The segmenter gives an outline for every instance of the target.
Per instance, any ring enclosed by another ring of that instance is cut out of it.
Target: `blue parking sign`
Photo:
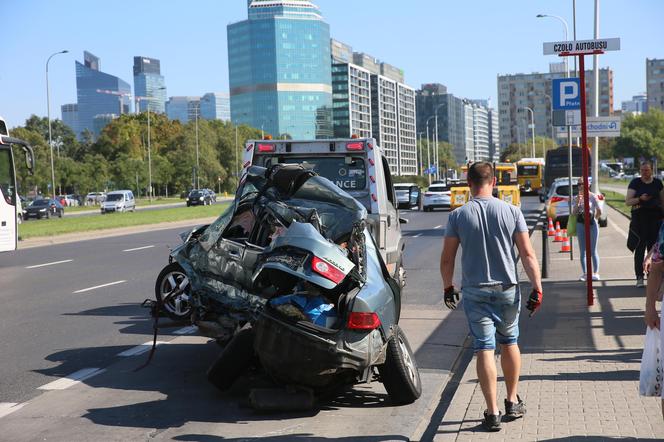
[[[562,79],[552,79],[553,110],[576,110],[580,109],[580,78],[566,78]]]

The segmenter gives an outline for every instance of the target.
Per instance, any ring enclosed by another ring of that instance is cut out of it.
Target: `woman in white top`
[[[578,180],[578,194],[573,200],[572,213],[577,215],[577,222],[576,231],[579,245],[581,266],[583,272],[579,279],[585,281],[587,276],[586,261],[585,255],[586,249],[584,219],[584,191],[583,180]],[[597,245],[599,233],[599,228],[597,220],[602,214],[596,195],[589,191],[589,211],[591,215],[590,234],[590,246],[592,261],[592,280],[601,280],[598,272],[600,263],[597,249]]]

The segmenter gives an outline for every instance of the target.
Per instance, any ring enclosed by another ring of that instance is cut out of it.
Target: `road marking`
[[[179,335],[193,334],[193,333],[197,332],[198,328],[197,326],[193,325],[191,326],[185,327],[174,331],[174,334]]]
[[[420,233],[415,235],[414,234],[413,238],[417,238],[423,235]]]
[[[152,348],[153,341],[149,341],[142,344],[131,348],[120,353],[116,356],[123,357],[129,357],[139,355],[144,353],[148,351]],[[166,341],[156,341],[156,345],[166,344]]]
[[[434,229],[438,229],[444,226],[440,225],[437,225],[439,226],[434,227]]]
[[[119,284],[126,282],[126,280],[119,280],[121,281],[117,281],[92,287],[87,288],[79,290],[73,292],[74,294],[81,293],[89,291],[96,289]]]
[[[18,410],[27,404],[25,403],[14,403],[0,402],[0,418],[1,418],[10,414]]]
[[[601,260],[610,259],[620,259],[633,258],[633,255],[623,255],[619,256],[601,256],[600,258]],[[552,258],[549,260],[556,261],[570,261],[569,257],[563,257],[559,258]],[[575,255],[575,259],[578,259],[578,255],[579,254]]]
[[[617,231],[626,239],[628,238],[628,234],[614,222],[610,219],[608,219],[609,224],[611,224],[613,228]]]
[[[32,269],[37,268],[65,263],[71,262],[74,260],[70,259],[67,259],[69,260],[64,260],[53,262],[36,265],[28,266],[24,268],[28,269]]]
[[[106,371],[105,369],[95,368],[84,368],[67,376],[41,386],[37,389],[44,390],[63,390],[92,377]]]
[[[140,247],[128,249],[123,250],[123,252],[128,252],[142,250],[156,247],[153,245],[150,245],[146,246]]]

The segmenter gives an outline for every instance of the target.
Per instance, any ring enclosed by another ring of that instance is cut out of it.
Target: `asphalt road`
[[[410,222],[402,226],[407,243],[404,261],[407,273],[402,320],[420,366],[426,391],[419,401],[409,407],[385,407],[386,398],[381,386],[357,387],[326,405],[331,414],[325,414],[326,409],[296,415],[290,425],[281,418],[256,421],[251,412],[238,406],[237,398],[223,397],[205,381],[205,370],[219,352],[218,347],[199,337],[179,334],[186,331],[176,329],[161,333],[160,340],[178,342],[159,349],[151,366],[137,374],[132,371],[144,361],[146,354],[123,358],[119,353],[141,351],[135,347],[152,340],[148,311],[140,307],[140,302],[153,296],[155,277],[167,262],[168,246],[179,244],[179,232],[186,229],[166,230],[41,247],[0,255],[0,356],[0,428],[12,429],[25,440],[39,439],[53,431],[64,440],[88,440],[81,432],[100,425],[126,429],[127,433],[119,439],[131,439],[148,430],[181,427],[203,434],[214,434],[220,430],[207,425],[225,423],[224,434],[246,435],[242,427],[227,425],[251,422],[264,434],[296,427],[301,430],[324,431],[306,419],[316,415],[321,418],[316,425],[327,425],[330,432],[349,430],[365,424],[366,413],[388,419],[396,413],[402,417],[390,422],[395,431],[404,426],[415,432],[418,422],[437,405],[451,367],[461,350],[465,336],[462,314],[444,310],[438,264],[448,211],[401,213]],[[57,407],[64,400],[74,409],[62,413],[75,415],[80,408],[80,419],[72,423],[56,413],[41,424],[32,419],[22,420],[22,414],[31,410],[41,416],[41,408]],[[542,206],[535,197],[523,198],[522,209],[531,226],[536,221]],[[94,368],[107,371],[69,389],[68,379],[89,374]],[[391,427],[365,425],[366,434],[389,431]],[[339,428],[339,415],[344,417],[347,429]],[[8,414],[12,407],[25,405],[25,409]]]

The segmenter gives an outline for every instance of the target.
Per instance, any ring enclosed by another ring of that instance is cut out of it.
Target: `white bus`
[[[17,196],[16,177],[14,163],[14,154],[12,149],[12,145],[20,147],[24,151],[28,171],[32,174],[34,170],[34,156],[33,151],[27,142],[9,136],[6,124],[4,120],[0,117],[0,252],[16,250],[18,237],[17,226]]]

